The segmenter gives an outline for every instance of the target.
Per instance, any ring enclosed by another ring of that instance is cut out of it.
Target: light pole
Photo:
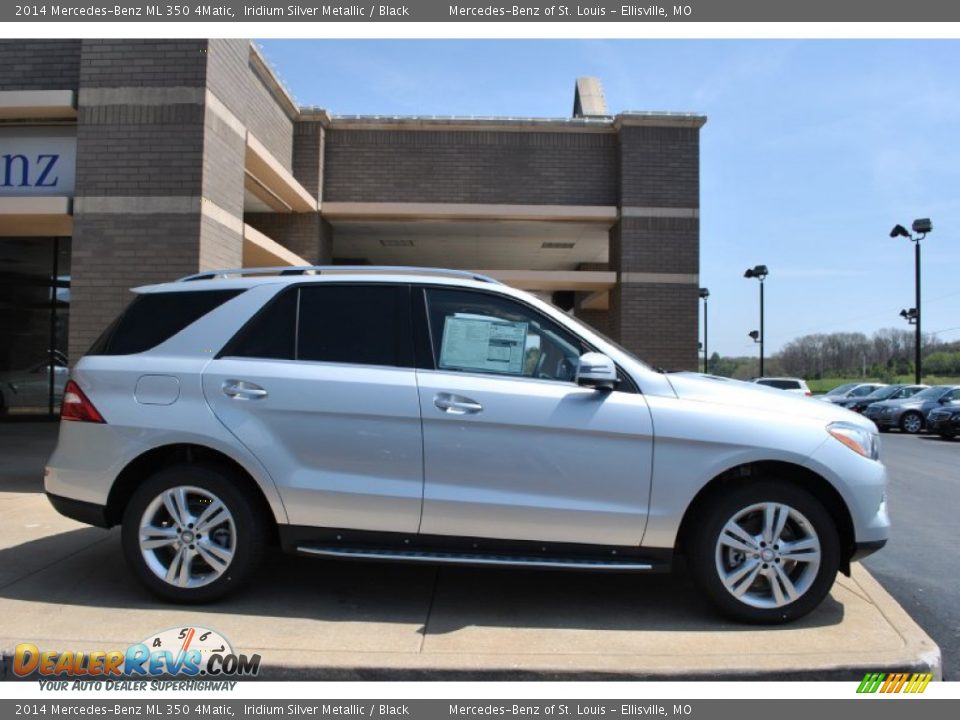
[[[769,274],[767,266],[763,265],[757,265],[752,268],[747,269],[744,274],[744,278],[757,278],[760,284],[760,330],[751,332],[750,335],[760,345],[759,374],[760,378],[764,376],[764,339],[765,335],[764,328],[764,281]]]
[[[933,229],[931,220],[927,218],[913,220],[912,230],[916,237],[898,223],[890,232],[890,238],[905,237],[914,243],[915,251],[915,307],[901,312],[901,316],[915,326],[915,384],[921,384],[922,370],[921,341],[921,251],[920,241]]]
[[[710,294],[708,288],[699,288],[699,297],[703,299],[704,317],[704,334],[703,347],[704,369],[705,374],[709,374],[708,361],[708,303],[707,301]]]

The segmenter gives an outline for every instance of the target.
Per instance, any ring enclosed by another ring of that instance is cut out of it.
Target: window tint
[[[226,347],[219,355],[228,356],[294,360],[295,353],[296,319],[298,288],[291,288],[283,291],[255,316]]]
[[[507,298],[476,292],[428,288],[426,292],[430,331],[436,367],[446,370],[520,376],[566,381],[574,381],[578,359],[584,349],[578,339],[555,323],[531,308]]]
[[[407,286],[395,285],[352,285],[331,283],[300,287],[300,296],[297,359],[370,365],[386,365],[412,367],[413,349],[409,305],[409,290]]]
[[[93,345],[88,354],[93,355],[122,355],[144,352],[164,342],[230,299],[240,294],[244,290],[213,290],[139,294],[124,311]]]
[[[850,393],[850,397],[864,397],[868,395],[876,389],[876,386],[869,385],[858,388],[854,390]]]
[[[775,388],[788,390],[789,389],[800,389],[800,385],[798,381],[784,380],[758,380],[758,384],[764,385]]]

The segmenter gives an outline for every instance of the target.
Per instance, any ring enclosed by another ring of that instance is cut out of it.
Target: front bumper
[[[936,417],[928,416],[928,422],[929,430],[934,433],[951,433],[956,434],[960,433],[960,421],[954,416],[948,416]]]
[[[849,562],[859,561],[871,555],[884,547],[887,543],[887,539],[875,540],[877,541],[859,542],[854,545],[854,551]]]

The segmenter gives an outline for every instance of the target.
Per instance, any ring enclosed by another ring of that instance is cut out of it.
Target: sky
[[[914,218],[932,218],[934,229],[922,244],[923,329],[946,341],[960,340],[960,88],[960,41],[778,40],[508,40],[261,40],[265,55],[301,105],[318,105],[335,114],[569,117],[577,76],[600,77],[610,113],[637,110],[696,112],[709,117],[701,133],[701,285],[709,288],[709,349],[725,355],[752,355],[758,351],[747,333],[759,327],[758,283],[743,278],[744,269],[764,263],[770,270],[765,289],[766,351],[769,356],[792,339],[808,333],[908,328],[898,311],[914,306],[913,246],[907,239],[888,237],[897,222],[909,228]]]

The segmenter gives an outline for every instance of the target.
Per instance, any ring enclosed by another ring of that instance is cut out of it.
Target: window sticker
[[[522,374],[528,322],[514,322],[478,315],[459,314],[445,317],[439,365],[443,369],[449,369],[505,373],[518,375]]]

